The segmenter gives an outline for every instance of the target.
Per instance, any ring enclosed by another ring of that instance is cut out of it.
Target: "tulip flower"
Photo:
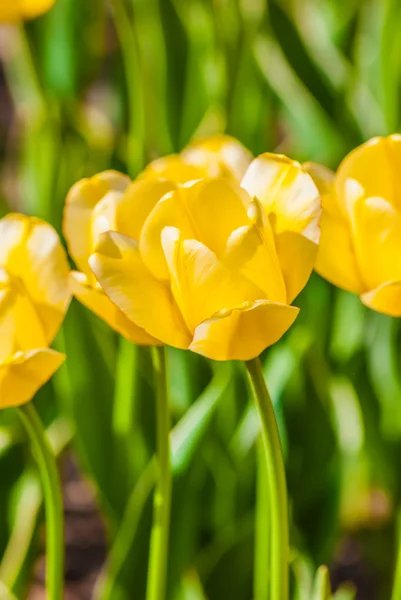
[[[54,229],[42,220],[17,214],[11,214],[0,220],[0,408],[18,407],[18,413],[31,439],[41,476],[46,509],[46,538],[47,558],[46,581],[48,597],[54,600],[61,600],[63,595],[64,559],[64,528],[63,509],[58,472],[53,451],[49,445],[43,426],[33,404],[26,404],[59,367],[65,356],[48,348],[60,327],[70,301],[67,278],[69,270],[66,254]]]
[[[17,406],[28,402],[38,389],[47,381],[64,360],[64,356],[48,348],[59,329],[69,304],[70,296],[67,286],[68,264],[64,250],[56,233],[50,225],[36,218],[15,214],[11,214],[0,220],[0,407]]]
[[[34,18],[48,11],[53,5],[55,0],[19,0],[15,1],[11,0],[0,0],[0,22],[16,22]]]
[[[89,260],[90,267],[107,295],[129,320],[161,342],[180,348],[188,348],[214,360],[251,359],[282,336],[297,316],[299,310],[290,304],[304,286],[312,270],[318,244],[320,205],[318,191],[312,179],[299,164],[281,156],[263,154],[250,164],[240,185],[223,177],[198,180],[171,190],[155,202],[144,189],[130,204],[130,217],[138,230],[129,232],[121,226],[100,236],[97,248]],[[144,208],[154,204],[148,215],[143,221]],[[149,184],[154,191],[156,182],[151,180]]]
[[[323,212],[321,222],[321,239],[316,265],[316,272],[338,287],[359,295],[363,303],[374,310],[393,316],[401,316],[401,192],[399,187],[401,163],[401,135],[392,135],[388,137],[377,137],[355,149],[341,162],[336,174],[318,165],[307,166],[322,194]]]
[[[192,143],[179,155],[172,155],[158,159],[147,167],[134,183],[128,177],[115,171],[106,171],[88,179],[81,180],[72,187],[66,199],[63,222],[63,231],[70,254],[80,271],[73,271],[70,275],[70,288],[75,297],[116,331],[132,342],[141,345],[157,345],[163,343],[127,318],[107,296],[89,267],[88,258],[94,251],[101,233],[108,230],[114,230],[131,235],[135,239],[139,238],[140,229],[153,206],[165,193],[189,181],[211,176],[225,176],[230,179],[241,178],[252,158],[250,152],[235,139],[224,135],[218,135]]]
[[[192,142],[179,154],[167,156],[157,159],[148,165],[139,177],[148,179],[163,178],[181,184],[197,179],[207,177],[221,177],[240,182],[252,159],[252,155],[237,139],[221,134],[200,139]]]

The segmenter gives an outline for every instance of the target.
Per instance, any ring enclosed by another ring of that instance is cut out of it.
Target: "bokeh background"
[[[112,167],[135,176],[150,159],[179,150],[195,136],[226,132],[237,137],[254,152],[279,151],[299,160],[315,160],[334,169],[349,150],[372,136],[396,132],[400,124],[401,4],[395,0],[58,0],[49,13],[22,26],[0,26],[0,211],[18,210],[45,218],[60,231],[64,199],[69,188],[78,179]],[[389,598],[401,535],[396,523],[401,491],[401,345],[399,321],[368,311],[355,296],[336,290],[315,274],[296,302],[302,312],[288,335],[263,357],[265,373],[279,419],[286,460],[291,516],[293,600],[310,600],[310,582],[317,565],[329,564],[334,588],[346,580],[355,582],[359,600],[385,600]],[[35,399],[60,462],[63,479],[67,527],[66,599],[132,600],[144,598],[154,470],[154,385],[149,351],[129,345],[74,300],[56,346],[68,354],[67,363]],[[173,600],[249,600],[252,596],[252,577],[258,423],[241,365],[213,365],[199,357],[171,349],[169,353],[170,395],[175,428],[173,436],[174,495],[169,573],[169,597]],[[43,599],[43,512],[41,491],[34,459],[15,413],[10,409],[0,414],[0,579],[18,598]],[[351,598],[346,587],[336,598]]]

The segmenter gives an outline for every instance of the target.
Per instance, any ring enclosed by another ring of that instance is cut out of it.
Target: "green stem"
[[[55,457],[48,441],[41,420],[31,402],[18,408],[20,417],[30,437],[40,473],[44,496],[46,515],[46,551],[47,555],[46,574],[46,581],[48,600],[62,600],[63,596],[64,570],[64,518],[61,488]]]
[[[168,554],[170,520],[171,490],[172,486],[170,448],[169,442],[170,424],[170,416],[168,404],[166,374],[165,351],[163,347],[154,347],[154,363],[157,386],[156,420],[157,430],[157,454],[158,474],[154,498],[154,510],[151,536],[147,586],[147,600],[163,600],[166,596],[166,581]]]
[[[138,346],[120,336],[116,365],[116,373],[112,420],[112,425],[116,446],[116,452],[120,455],[121,464],[125,465],[128,486],[127,493],[131,490],[134,482],[128,474],[134,474],[135,479],[148,459],[148,455],[142,429],[138,425],[138,405],[140,394],[141,353],[147,352],[147,348]],[[121,480],[121,473],[117,470],[115,476]],[[135,447],[135,452],[132,452],[132,447]]]
[[[264,448],[267,481],[269,494],[268,499],[270,531],[270,595],[266,596],[271,600],[288,600],[288,585],[289,542],[288,521],[287,496],[284,462],[277,424],[272,403],[264,378],[259,357],[246,362],[246,363],[262,425],[262,436]],[[257,560],[255,565],[262,569],[262,562]],[[262,575],[259,577],[255,576],[255,580],[261,581]]]
[[[263,600],[269,597],[270,569],[269,570],[270,554],[270,540],[269,535],[270,531],[269,514],[269,488],[266,476],[265,447],[262,437],[260,435],[257,442],[257,480],[256,503],[255,532],[255,542],[254,551],[255,553],[254,564],[255,562],[253,583],[254,587],[254,600]]]
[[[134,399],[137,386],[138,373],[139,347],[122,337],[119,339],[119,346],[116,365],[116,381],[113,405],[113,431],[117,437],[124,437],[132,434],[134,427],[134,409],[135,411]]]

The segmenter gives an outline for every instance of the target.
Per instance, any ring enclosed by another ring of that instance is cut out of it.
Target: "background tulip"
[[[199,180],[173,190],[162,197],[153,207],[136,236],[130,237],[119,232],[104,233],[89,263],[105,292],[129,319],[166,344],[191,350],[217,360],[250,359],[279,339],[292,323],[298,312],[290,303],[303,287],[312,269],[319,234],[318,221],[320,202],[317,189],[311,178],[298,163],[272,155],[262,155],[251,164],[244,177],[242,186],[223,178]]]
[[[64,210],[63,229],[70,253],[81,272],[71,271],[69,278],[71,292],[85,305],[119,333],[132,342],[143,345],[156,345],[160,342],[127,318],[123,312],[107,297],[91,270],[88,261],[95,248],[102,233],[109,230],[121,230],[126,233],[131,233],[134,237],[155,202],[171,187],[170,183],[146,181],[137,184],[131,183],[128,177],[114,171],[106,171],[89,179],[85,179],[75,184],[68,194]]]
[[[48,11],[53,5],[55,0],[18,0],[14,2],[9,0],[0,0],[0,22],[15,22],[36,17]]]
[[[240,182],[252,159],[252,154],[236,139],[227,135],[216,135],[192,141],[179,155],[172,155],[160,158],[150,163],[140,175],[139,178],[166,178],[178,184],[204,177],[223,177]]]
[[[363,303],[375,310],[393,316],[401,316],[401,189],[399,183],[401,164],[401,135],[374,138],[353,151],[343,160],[335,174],[325,169],[312,165],[309,170],[322,191],[323,207],[321,240],[316,266],[317,272],[339,287],[359,295]]]
[[[1,407],[20,405],[30,400],[37,390],[48,380],[64,359],[63,355],[48,349],[60,326],[67,310],[70,299],[67,283],[68,265],[65,252],[55,231],[50,225],[36,218],[15,214],[11,214],[0,220],[0,403]]]

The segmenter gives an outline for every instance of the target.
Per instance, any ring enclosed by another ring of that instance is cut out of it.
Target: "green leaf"
[[[332,596],[331,589],[329,571],[326,566],[321,566],[318,570],[315,577],[315,583],[314,581],[312,600],[332,600]]]

